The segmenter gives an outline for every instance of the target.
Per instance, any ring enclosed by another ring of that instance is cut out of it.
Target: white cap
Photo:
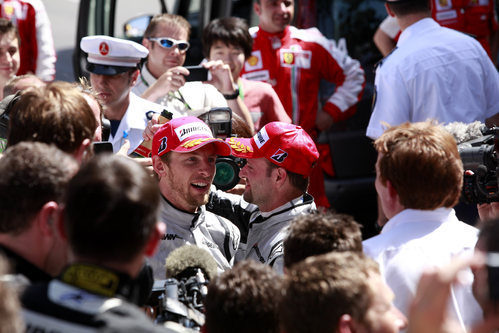
[[[128,70],[132,68],[136,68],[141,59],[147,57],[149,51],[145,47],[135,42],[103,35],[97,35],[95,36],[89,36],[82,38],[80,45],[81,49],[88,54],[87,60],[88,60],[87,70],[95,74],[110,75],[114,75]]]

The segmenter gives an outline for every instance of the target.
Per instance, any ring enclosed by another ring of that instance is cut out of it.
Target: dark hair
[[[401,17],[409,14],[420,13],[430,13],[430,4],[429,0],[413,0],[409,1],[405,0],[404,1],[390,2],[386,2],[389,7],[393,12],[396,16]]]
[[[142,166],[127,158],[108,154],[96,156],[82,166],[80,170],[70,182],[65,200],[65,225],[70,246],[76,255],[121,263],[131,260],[139,253],[148,241],[157,221],[157,211],[159,203],[159,191],[157,183]]]
[[[237,264],[230,270],[226,271],[216,278],[210,281],[208,292],[205,302],[206,314],[206,328],[208,333],[230,333],[234,332],[243,333],[274,333],[279,333],[278,310],[278,302],[281,290],[281,277],[268,266],[252,260],[246,260]]]
[[[324,333],[336,332],[340,318],[344,314],[348,314],[356,321],[361,323],[365,322],[365,316],[372,302],[374,292],[369,282],[370,274],[380,274],[377,265],[373,260],[366,257],[361,253],[349,252],[333,252],[326,254],[309,258],[292,266],[285,278],[283,294],[280,304],[280,319],[283,332],[290,333],[301,333],[305,332]]]
[[[298,190],[303,193],[307,191],[309,184],[309,177],[303,176],[303,175],[292,172],[285,169],[291,184]],[[270,176],[272,169],[275,169],[281,167],[267,160],[268,163],[267,176]]]
[[[284,265],[288,268],[294,264],[310,256],[323,254],[334,251],[338,252],[351,251],[362,252],[362,237],[359,225],[352,216],[346,214],[330,213],[315,213],[297,216],[290,224],[289,231],[284,241]]]
[[[66,184],[77,170],[77,163],[72,157],[53,146],[37,142],[22,142],[7,149],[0,160],[0,233],[18,234],[29,228],[34,217],[46,203],[52,201],[61,202]]]
[[[19,36],[18,30],[14,24],[9,20],[4,18],[0,18],[0,35],[4,36],[3,35],[11,33],[18,39],[19,45],[21,42],[21,40]]]
[[[45,86],[29,89],[22,92],[20,98],[11,109],[7,140],[8,147],[22,141],[37,141],[55,145],[60,149],[69,153],[75,153],[85,139],[92,139],[97,126],[97,121],[88,103],[75,85],[65,82],[53,82]]]
[[[233,45],[241,48],[243,51],[246,58],[250,57],[252,51],[253,39],[249,33],[248,26],[245,20],[237,17],[226,17],[224,18],[219,18],[212,21],[204,28],[202,40],[203,44],[203,53],[206,58],[209,58],[210,50],[212,46],[215,42],[220,41],[227,45]]]

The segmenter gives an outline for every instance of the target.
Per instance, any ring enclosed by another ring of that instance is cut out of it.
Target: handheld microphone
[[[215,260],[209,252],[194,245],[185,245],[172,251],[166,260],[165,269],[166,267],[166,278],[174,278],[178,280],[198,275],[197,269],[201,270],[208,280],[210,280],[217,275],[217,265]]]

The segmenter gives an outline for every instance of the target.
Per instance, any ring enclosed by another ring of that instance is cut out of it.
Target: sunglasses
[[[187,41],[177,40],[171,38],[163,37],[150,37],[152,38],[147,38],[151,41],[157,42],[161,47],[168,49],[173,47],[176,46],[178,47],[179,51],[187,51],[190,45]]]

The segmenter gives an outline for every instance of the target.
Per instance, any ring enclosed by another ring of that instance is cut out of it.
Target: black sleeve
[[[249,222],[253,211],[246,210],[239,205],[235,203],[228,198],[223,197],[212,191],[208,202],[206,205],[206,209],[211,212],[215,214],[223,217],[227,219],[237,226],[240,232],[241,236],[241,242],[246,243],[249,227]]]

